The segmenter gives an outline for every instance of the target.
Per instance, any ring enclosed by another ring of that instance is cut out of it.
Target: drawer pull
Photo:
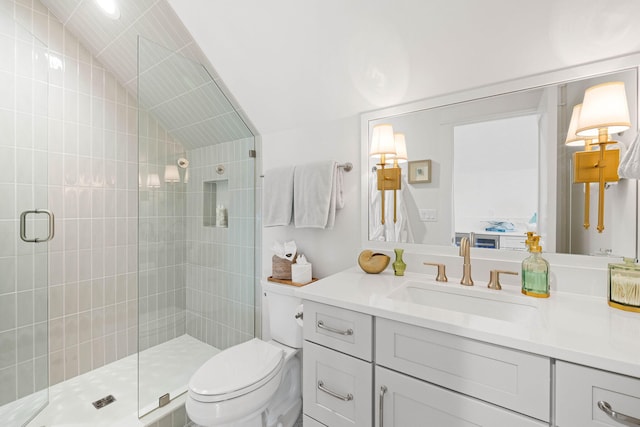
[[[384,417],[383,418],[384,411],[383,413],[384,400],[384,396],[387,390],[386,386],[382,385],[380,388],[379,403],[379,427],[383,427],[383,423]]]
[[[333,333],[342,335],[347,336],[353,335],[353,330],[350,328],[346,330],[341,330],[337,329],[324,325],[323,321],[318,321],[317,323],[317,327],[321,329],[323,329]]]
[[[321,379],[317,384],[318,389],[334,397],[343,401],[349,401],[353,400],[353,396],[350,392],[345,396],[344,396],[325,387],[323,382]]]
[[[640,426],[640,419],[623,414],[615,412],[609,403],[605,401],[598,401],[597,404],[600,410],[602,410],[608,416],[612,419],[624,425],[629,426]]]

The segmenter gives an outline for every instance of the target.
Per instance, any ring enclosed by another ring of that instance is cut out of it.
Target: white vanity
[[[578,427],[640,425],[640,315],[611,309],[602,297],[556,293],[546,300],[522,296],[517,286],[504,286],[502,291],[488,290],[484,282],[465,288],[456,282],[438,283],[425,275],[412,273],[397,278],[390,270],[378,275],[368,275],[357,269],[351,269],[302,288],[297,292],[304,300],[304,426],[364,426],[387,427],[436,426],[440,427],[476,425],[497,427],[534,426]]]

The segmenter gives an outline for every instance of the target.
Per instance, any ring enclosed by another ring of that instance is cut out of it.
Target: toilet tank
[[[282,344],[295,348],[301,348],[303,340],[302,335],[302,325],[295,317],[301,310],[302,300],[294,295],[296,287],[292,286],[264,281],[262,281],[263,294],[266,298],[266,303],[269,315],[269,322],[272,339]]]

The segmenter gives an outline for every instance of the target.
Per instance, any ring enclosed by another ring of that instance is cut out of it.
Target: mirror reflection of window
[[[454,126],[453,185],[454,227],[456,234],[469,233],[495,237],[495,246],[507,249],[525,249],[517,244],[526,231],[537,231],[538,202],[539,118],[537,114],[519,116]],[[510,235],[517,239],[509,239]]]

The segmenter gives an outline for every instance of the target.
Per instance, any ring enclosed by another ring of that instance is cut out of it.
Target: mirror
[[[368,241],[413,243],[434,246],[454,246],[462,236],[471,236],[475,246],[503,250],[524,250],[525,231],[533,231],[541,235],[544,252],[605,256],[636,256],[636,238],[629,238],[629,233],[637,236],[637,181],[622,179],[605,187],[605,229],[601,234],[596,230],[598,184],[591,184],[591,227],[583,228],[585,184],[573,184],[573,153],[585,148],[565,146],[565,141],[573,106],[580,103],[586,88],[603,82],[624,81],[631,120],[631,129],[612,136],[622,157],[635,138],[637,126],[637,67],[630,66],[612,71],[611,65],[603,62],[588,69],[574,69],[535,78],[375,111],[362,116],[363,164],[369,165],[362,186],[368,190],[363,218],[369,226],[363,233]],[[385,224],[380,224],[381,192],[376,188],[376,160],[368,155],[372,129],[379,124],[391,124],[395,132],[404,132],[409,163],[400,163],[402,187],[396,194],[396,222],[394,216],[394,191],[386,190]],[[427,164],[430,179],[419,179]]]

